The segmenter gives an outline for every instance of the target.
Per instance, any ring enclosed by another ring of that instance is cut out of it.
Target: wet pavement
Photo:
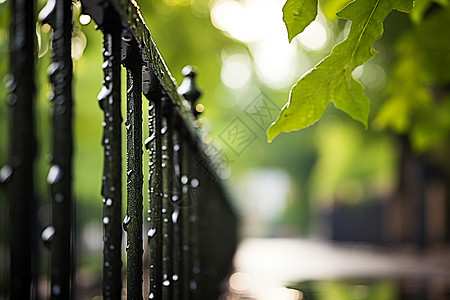
[[[226,299],[300,299],[305,298],[312,299],[410,299],[443,300],[450,299],[450,249],[436,249],[422,253],[409,249],[403,250],[370,246],[366,244],[344,243],[335,243],[313,240],[291,239],[245,239],[240,243],[235,258],[235,272],[229,279],[230,292]],[[325,296],[328,291],[339,286],[350,291],[339,296],[336,292],[333,298]]]

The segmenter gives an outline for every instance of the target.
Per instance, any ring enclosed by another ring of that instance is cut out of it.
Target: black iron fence
[[[213,299],[218,297],[221,282],[229,269],[236,242],[236,220],[213,162],[208,156],[196,128],[195,101],[200,95],[194,84],[195,71],[188,67],[183,70],[186,79],[178,89],[152,39],[135,0],[82,0],[83,13],[91,16],[103,32],[104,42],[102,67],[104,72],[103,86],[97,98],[104,115],[103,130],[104,165],[102,181],[103,213],[103,299],[197,299]],[[51,299],[75,299],[77,286],[74,280],[75,265],[74,201],[72,197],[72,153],[73,145],[72,112],[72,62],[71,58],[72,0],[50,0],[39,15],[41,21],[52,26],[52,60],[48,72],[52,87],[52,150],[47,182],[49,186],[51,202],[51,222],[43,229],[39,228],[36,218],[38,204],[35,195],[34,164],[37,141],[35,135],[35,82],[34,65],[36,60],[35,41],[35,1],[23,0],[10,0],[11,11],[9,103],[9,162],[1,169],[0,178],[8,199],[9,215],[9,289],[7,293],[10,299],[38,299],[39,257],[38,249],[42,241],[50,251],[49,286]],[[143,234],[143,148],[144,144],[149,156],[148,227],[147,235]],[[126,128],[127,159],[126,210],[122,211],[122,141],[121,132],[123,124]],[[121,104],[121,66],[127,70],[126,121],[122,121]],[[149,102],[148,138],[142,141],[142,94]],[[122,232],[126,231],[126,280],[122,276]],[[149,294],[143,295],[143,270],[149,271]],[[144,247],[148,250],[148,266],[143,266]],[[41,240],[36,239],[40,232]]]

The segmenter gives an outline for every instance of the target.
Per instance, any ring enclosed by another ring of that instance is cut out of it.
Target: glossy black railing
[[[188,66],[183,70],[186,79],[178,89],[153,41],[135,0],[82,0],[83,13],[91,16],[103,33],[104,41],[102,68],[104,72],[103,86],[97,98],[104,115],[102,144],[104,152],[104,164],[101,193],[103,200],[103,272],[102,299],[213,299],[219,295],[222,281],[229,270],[236,243],[237,220],[228,202],[228,197],[213,161],[209,156],[197,130],[195,103],[200,94],[195,85],[195,71]],[[38,204],[33,187],[35,183],[33,176],[35,152],[34,115],[34,41],[35,15],[33,1],[11,0],[12,15],[11,32],[11,77],[8,84],[10,91],[10,156],[8,164],[1,169],[0,178],[9,200],[10,216],[10,262],[9,293],[10,299],[38,299],[37,284],[39,275],[36,266],[40,258],[38,249],[36,216]],[[49,273],[50,299],[76,299],[74,242],[76,233],[72,194],[72,152],[73,146],[72,121],[72,63],[71,58],[72,0],[49,0],[38,17],[53,28],[53,53],[48,72],[52,88],[52,146],[51,164],[47,180],[50,188],[51,222],[42,232],[41,237],[50,254]],[[122,126],[126,127],[127,161],[126,180],[126,212],[122,211],[122,139],[121,134]],[[149,156],[147,224],[144,224],[143,181],[143,149],[145,145]],[[127,71],[126,121],[122,121],[121,104],[121,66]],[[143,142],[142,121],[142,94],[148,101],[148,134]],[[126,232],[126,259],[122,257],[122,232]],[[122,260],[126,261],[126,277],[122,278]],[[148,253],[148,264],[144,264],[144,253]],[[144,272],[148,272],[148,282],[144,283]]]

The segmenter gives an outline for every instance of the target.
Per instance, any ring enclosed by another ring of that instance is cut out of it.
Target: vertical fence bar
[[[174,206],[174,209],[172,214],[173,232],[173,273],[172,277],[173,293],[173,299],[178,300],[182,299],[182,283],[180,279],[180,274],[182,274],[182,226],[181,221],[182,207],[180,201],[182,200],[181,195],[181,154],[180,133],[181,131],[179,118],[176,117],[173,128],[174,128],[172,136],[173,146],[173,155],[174,167],[173,190],[171,199]]]
[[[172,219],[173,207],[171,201],[174,180],[173,161],[172,127],[173,108],[168,99],[164,97],[162,102],[163,108],[162,125],[161,129],[162,141],[162,164],[161,164],[163,175],[163,189],[162,210],[163,226],[162,224],[163,240],[163,263],[162,267],[163,271],[163,288],[162,299],[168,300],[172,298],[172,287],[171,283],[172,279],[172,253],[173,249],[172,236]]]
[[[125,217],[123,225],[127,233],[127,298],[133,300],[142,299],[142,277],[143,273],[142,264],[143,249],[142,230],[142,217],[143,205],[142,186],[143,182],[142,167],[142,65],[140,51],[137,45],[129,34],[125,33],[122,38],[125,48],[124,64],[127,69],[127,119],[125,123],[127,130],[127,213]]]
[[[36,209],[33,180],[36,145],[34,123],[34,100],[35,96],[34,75],[34,44],[35,40],[34,27],[34,19],[35,1],[15,0],[11,2],[10,62],[11,77],[7,83],[10,94],[9,98],[10,138],[10,153],[9,164],[1,169],[1,182],[7,184],[7,193],[9,200],[10,222],[10,299],[27,299],[36,297],[36,291],[32,291],[32,285],[36,280],[36,260],[33,254],[36,248],[34,236],[36,227],[34,213]]]
[[[162,175],[161,168],[162,160],[161,113],[162,108],[159,85],[155,83],[155,78],[151,76],[153,71],[148,61],[145,60],[143,78],[143,90],[144,94],[149,100],[149,104],[148,108],[149,114],[148,118],[149,136],[145,141],[145,146],[149,153],[149,174],[148,178],[149,182],[148,209],[149,230],[147,234],[149,251],[149,299],[162,299],[162,216]]]
[[[190,208],[190,214],[189,219],[190,225],[191,255],[192,265],[191,274],[190,291],[193,299],[200,299],[202,295],[201,293],[204,288],[201,284],[201,280],[200,246],[199,216],[200,208],[200,202],[202,190],[201,191],[200,182],[198,178],[199,171],[197,161],[199,161],[194,158],[196,154],[193,154],[190,158],[192,161],[189,183],[190,194],[192,206]]]
[[[53,87],[52,106],[53,145],[52,149],[51,166],[47,179],[50,189],[52,204],[52,225],[43,230],[42,239],[50,246],[51,260],[51,299],[70,299],[74,296],[71,291],[72,277],[73,273],[71,269],[73,261],[72,242],[72,157],[73,146],[72,121],[72,69],[71,50],[72,16],[72,1],[49,1],[40,14],[40,19],[53,27],[53,34],[52,39],[53,53],[52,62],[48,69],[48,73]]]
[[[103,211],[103,224],[104,228],[103,233],[103,276],[102,289],[103,299],[121,299],[122,287],[121,270],[122,266],[121,253],[122,231],[122,220],[121,216],[122,204],[122,182],[121,178],[122,172],[121,141],[121,125],[122,121],[121,110],[121,67],[120,63],[121,55],[121,37],[120,24],[112,22],[116,20],[108,20],[102,28],[104,35],[104,45],[103,52],[104,62],[102,66],[104,73],[103,87],[98,96],[98,100],[101,108],[104,112],[103,133],[102,145],[104,146],[104,165],[102,181]],[[110,18],[115,15],[111,9],[107,8],[105,11],[105,16]]]
[[[192,276],[191,277],[192,259],[191,253],[192,253],[190,216],[191,206],[192,205],[189,184],[189,178],[191,170],[191,152],[189,140],[186,136],[186,130],[182,127],[182,137],[180,153],[181,178],[180,178],[182,197],[180,205],[182,208],[181,214],[182,230],[182,268],[181,279],[183,299],[186,300],[191,299],[190,288]]]

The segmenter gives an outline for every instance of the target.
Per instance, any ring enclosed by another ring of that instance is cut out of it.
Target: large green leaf
[[[282,110],[276,121],[270,126],[267,132],[269,142],[282,132],[288,132],[302,129],[311,125],[318,121],[329,103],[333,102],[335,106],[366,126],[370,107],[370,103],[363,91],[363,86],[353,78],[352,71],[358,66],[363,64],[375,55],[376,51],[372,47],[373,43],[381,37],[383,32],[383,21],[392,10],[408,11],[412,8],[413,0],[355,0],[338,13],[339,17],[353,21],[350,32],[344,41],[334,47],[330,55],[320,62],[308,73],[301,78],[292,88],[289,100]]]
[[[287,0],[282,10],[283,12],[283,19],[286,25],[288,33],[289,42],[291,42],[293,38],[303,31],[316,17],[317,13],[318,0]]]

